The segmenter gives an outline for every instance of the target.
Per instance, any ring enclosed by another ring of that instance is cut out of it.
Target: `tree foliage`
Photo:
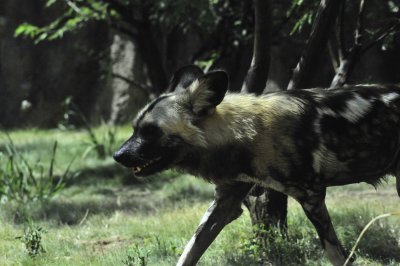
[[[138,0],[46,0],[44,4],[48,10],[49,14],[58,14],[50,22],[44,25],[34,25],[28,22],[21,24],[15,31],[15,36],[24,36],[34,39],[36,43],[47,40],[53,40],[61,38],[67,33],[76,30],[91,21],[106,21],[110,27],[124,33],[133,38],[137,38],[144,23],[148,23],[155,34],[168,34],[178,29],[184,32],[193,30],[200,34],[204,41],[213,34],[220,24],[231,27],[224,29],[230,32],[230,39],[231,45],[237,45],[241,42],[251,40],[252,36],[253,15],[251,1],[225,0],[195,0],[191,1],[177,0],[150,0],[146,1]],[[273,4],[273,24],[277,26],[274,31],[286,31],[292,35],[308,29],[312,22],[319,3],[317,0],[288,0]],[[386,0],[384,1],[367,1],[368,9],[365,16],[366,27],[364,32],[366,37],[372,37],[388,28],[388,25],[398,22],[399,16],[400,0]],[[358,1],[346,1],[343,16],[349,27],[356,22],[350,20],[356,17]],[[386,49],[390,47],[396,31],[395,30],[382,39],[382,48]]]
[[[23,36],[34,38],[36,42],[47,40],[52,40],[63,37],[65,33],[78,29],[90,21],[107,21],[111,27],[126,33],[131,37],[135,37],[143,23],[150,23],[153,27],[157,27],[169,32],[177,27],[183,30],[187,30],[190,28],[201,28],[208,29],[214,26],[218,19],[216,13],[211,11],[212,4],[219,1],[210,1],[210,2],[199,0],[190,1],[156,0],[143,1],[135,0],[127,0],[123,1],[115,0],[47,0],[45,5],[49,13],[54,12],[58,13],[55,19],[46,25],[39,26],[28,23],[21,24],[15,31],[16,36]]]
[[[71,1],[63,1],[67,6],[63,7],[63,12],[52,21],[46,25],[42,26],[33,25],[26,22],[20,25],[15,31],[15,37],[24,36],[32,38],[37,43],[47,40],[53,40],[62,38],[67,33],[78,29],[90,21],[96,21],[105,20],[108,15],[115,16],[115,12],[107,12],[107,5],[101,2],[93,1],[79,1],[86,4],[85,6],[81,6]],[[56,9],[56,4],[61,1],[55,0],[47,0],[46,5],[50,13],[52,8]]]
[[[93,21],[105,21],[111,28],[127,35],[135,40],[141,36],[141,31],[150,29],[145,25],[149,26],[153,35],[165,36],[176,30],[184,32],[193,31],[200,36],[203,46],[195,56],[215,57],[215,52],[221,53],[225,46],[239,47],[241,43],[250,43],[252,39],[254,20],[251,1],[227,0],[195,0],[191,1],[177,0],[151,0],[147,1],[137,0],[46,0],[44,4],[51,20],[43,25],[34,25],[28,22],[21,24],[15,31],[15,36],[22,36],[32,38],[37,43],[48,40],[55,40],[64,37],[66,33],[72,32]],[[274,21],[278,26],[274,31],[288,30],[293,33],[301,31],[306,25],[311,23],[314,13],[314,9],[318,2],[314,0],[291,0],[284,4],[286,8],[282,8],[282,3],[277,3],[273,5]],[[279,27],[287,24],[287,28]]]

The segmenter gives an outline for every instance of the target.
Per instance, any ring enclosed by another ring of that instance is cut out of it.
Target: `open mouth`
[[[159,157],[148,161],[142,165],[133,167],[133,170],[135,174],[139,174],[145,170],[147,168],[154,165],[155,164],[161,160],[161,157]]]

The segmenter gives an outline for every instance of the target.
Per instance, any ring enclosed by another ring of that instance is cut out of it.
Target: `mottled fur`
[[[115,155],[116,160],[128,167],[133,167],[138,175],[147,175],[168,168],[177,168],[204,178],[217,185],[217,195],[216,202],[206,215],[206,221],[221,216],[220,206],[224,205],[227,198],[240,205],[241,200],[233,201],[232,194],[237,199],[242,199],[254,183],[271,188],[293,197],[300,203],[317,230],[329,258],[334,265],[341,265],[347,256],[337,239],[324,204],[326,187],[362,182],[376,184],[384,175],[391,174],[397,176],[397,186],[399,194],[400,106],[400,88],[396,86],[356,86],[332,90],[314,89],[271,93],[260,97],[240,94],[225,94],[228,87],[226,75],[220,71],[202,75],[198,71],[184,77],[185,85],[180,84],[178,92],[163,95],[145,107],[134,122],[135,130],[134,134]],[[204,223],[185,250],[179,265],[190,265],[200,257],[203,243],[207,243]],[[179,76],[173,81],[179,85]],[[185,71],[180,70],[180,75],[184,75]],[[188,77],[193,78],[192,82],[188,82]],[[236,204],[231,211],[238,209]]]

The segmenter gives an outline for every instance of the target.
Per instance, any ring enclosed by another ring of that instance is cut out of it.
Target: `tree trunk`
[[[167,88],[168,81],[166,75],[160,49],[158,46],[155,38],[152,34],[153,31],[150,26],[145,21],[141,25],[138,38],[135,39],[138,45],[138,49],[147,67],[148,75],[152,85],[152,92],[158,95],[165,91]]]
[[[343,0],[335,1],[337,0],[321,0],[321,2],[314,21],[309,39],[306,48],[297,65],[293,73],[292,79],[291,79],[287,88],[289,90],[307,88],[316,67],[316,61],[326,47],[328,41],[329,35],[333,30],[336,19],[339,13],[340,7]]]
[[[272,21],[271,3],[270,0],[254,0],[255,16],[255,25],[254,38],[253,55],[251,64],[242,87],[242,93],[253,93],[258,95],[262,93],[265,87],[268,76],[270,60]],[[262,238],[267,237],[262,233],[266,230],[260,230],[274,226],[280,226],[280,228],[285,228],[287,223],[287,196],[283,194],[270,189],[265,189],[256,185],[249,194],[244,201],[245,205],[249,210],[252,223],[256,228],[256,236]]]
[[[281,229],[285,230],[287,227],[287,202],[288,198],[286,195],[271,189],[265,189],[261,187],[255,186],[252,191],[246,198],[244,202],[245,206],[249,209],[251,221],[253,225],[257,229],[255,233],[257,238],[265,238],[269,236],[265,234],[265,229],[275,226]],[[256,189],[260,193],[255,192]]]
[[[143,68],[143,61],[140,55],[137,51],[137,47],[135,42],[121,34],[115,34],[113,40],[110,51],[110,55],[112,63],[111,69],[112,73],[111,73],[112,101],[110,120],[109,122],[113,125],[124,123],[133,119],[135,115],[148,99],[150,91],[147,87],[143,87],[149,82]]]
[[[361,43],[363,29],[365,21],[364,22],[365,12],[365,0],[360,0],[360,2],[357,19],[356,26],[354,32],[354,42],[353,46],[349,51],[345,51],[344,47],[338,47],[342,50],[341,53],[343,54],[343,58],[339,58],[340,64],[338,68],[336,69],[336,73],[331,83],[330,87],[333,88],[338,87],[342,87],[346,82],[348,78],[351,74],[354,68],[355,64],[359,59],[361,55],[362,41]],[[341,27],[342,34],[339,34],[339,38],[341,38],[338,43],[344,43],[344,38],[343,27]],[[344,17],[344,12],[340,15]],[[340,19],[343,21],[343,17]]]
[[[272,30],[272,19],[271,4],[269,0],[254,0],[255,16],[255,25],[254,36],[253,55],[251,65],[245,78],[241,91],[245,93],[252,93],[261,94],[265,87],[268,76],[270,61],[271,48]]]
[[[352,51],[351,51],[347,57],[342,60],[341,61],[339,66],[336,70],[336,73],[332,80],[331,85],[330,83],[330,88],[336,88],[341,87],[345,84],[347,80],[349,75],[353,69],[354,65],[357,60],[356,58],[358,57],[359,49],[356,50]]]

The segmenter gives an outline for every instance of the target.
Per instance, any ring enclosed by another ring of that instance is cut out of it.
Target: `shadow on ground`
[[[33,220],[51,221],[60,225],[64,224],[73,225],[80,224],[82,220],[94,215],[99,215],[111,216],[117,211],[135,214],[147,215],[163,208],[172,207],[189,202],[210,202],[213,196],[213,190],[211,185],[202,180],[186,175],[181,175],[175,172],[169,171],[148,178],[144,180],[140,180],[127,175],[123,177],[118,166],[109,165],[91,169],[85,169],[76,180],[70,181],[60,195],[44,203],[36,203],[25,206],[18,206],[9,204],[3,211],[6,215],[7,219],[17,223],[23,223],[27,217]]]

